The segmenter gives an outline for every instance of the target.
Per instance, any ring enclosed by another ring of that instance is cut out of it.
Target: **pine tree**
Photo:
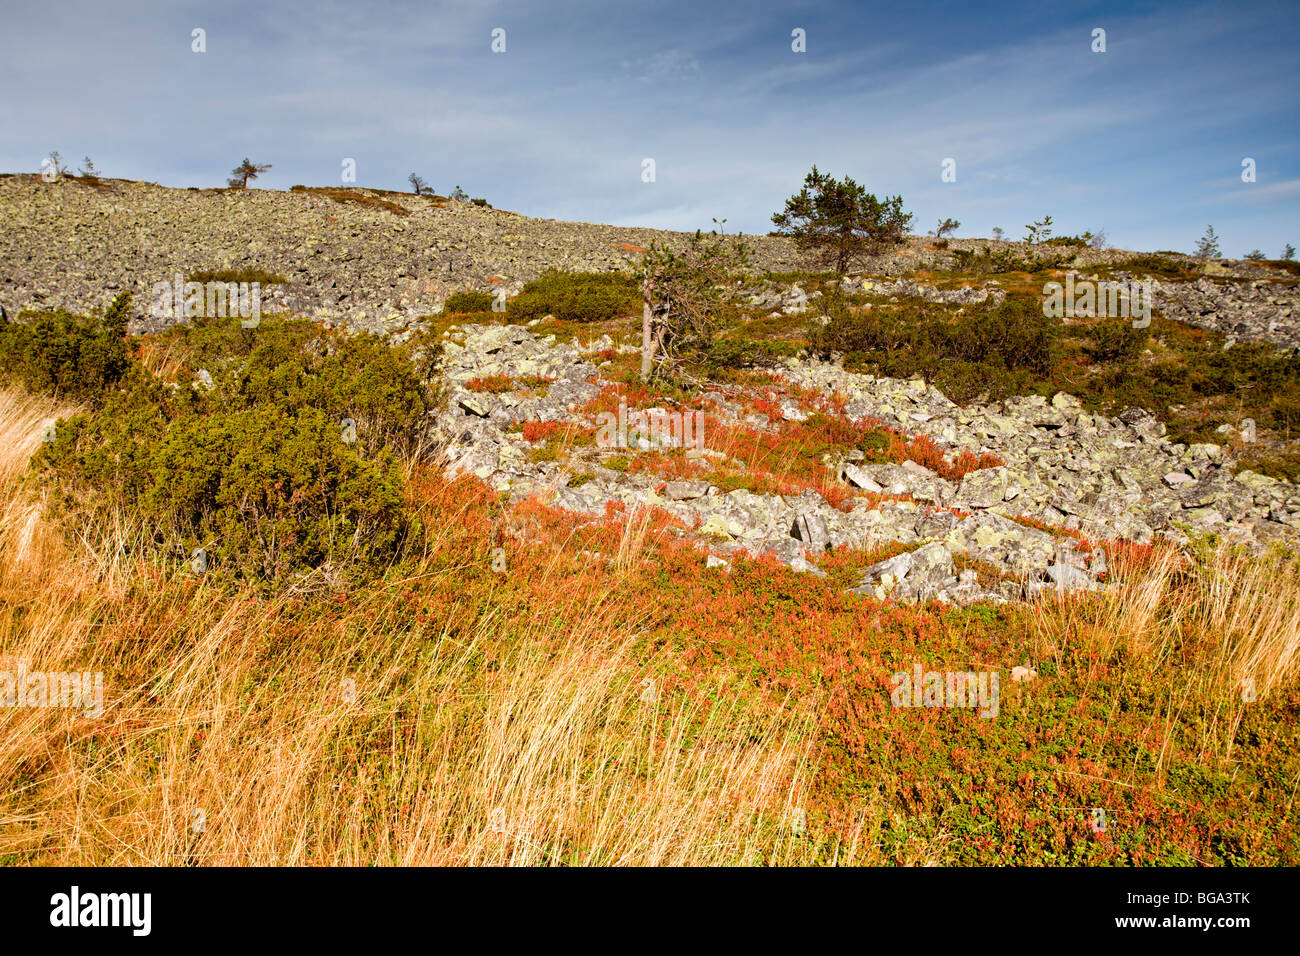
[[[844,275],[856,260],[876,253],[891,245],[902,242],[913,217],[902,210],[902,196],[887,197],[882,201],[848,176],[841,180],[822,174],[814,166],[805,179],[804,189],[786,201],[785,210],[771,217],[780,234],[792,238],[797,246],[833,268],[838,275]]]
[[[228,181],[228,185],[232,188],[247,189],[248,181],[256,178],[263,172],[271,168],[271,164],[253,164],[246,156],[240,165],[232,170],[232,176]]]
[[[1209,225],[1204,235],[1198,242],[1194,255],[1199,258],[1204,259],[1216,258],[1222,256],[1217,235],[1214,230],[1212,225]]]

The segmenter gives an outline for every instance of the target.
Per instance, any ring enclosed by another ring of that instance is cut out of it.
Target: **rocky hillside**
[[[557,450],[553,433],[589,434],[601,399],[620,390],[613,359],[635,347],[608,334],[580,346],[518,326],[467,326],[449,332],[442,369],[447,398],[432,427],[452,474],[471,473],[517,502],[533,496],[568,510],[599,515],[611,507],[655,507],[672,514],[720,566],[736,553],[771,554],[794,569],[820,575],[815,561],[829,550],[898,547],[904,552],[866,571],[860,586],[874,593],[960,602],[1022,599],[1046,588],[1093,588],[1103,584],[1107,558],[1096,542],[1168,538],[1183,544],[1208,533],[1253,551],[1300,540],[1300,495],[1292,484],[1238,468],[1226,446],[1172,443],[1155,415],[1134,407],[1110,416],[1090,413],[1067,393],[961,407],[927,383],[851,373],[836,365],[787,357],[761,386],[711,386],[667,412],[705,414],[714,433],[777,446],[837,396],[847,397],[837,415],[867,438],[923,442],[932,454],[873,461],[850,443],[823,455],[826,483],[767,490],[721,486],[747,467],[734,450],[713,445],[676,474],[630,466],[638,455],[672,451],[671,446],[610,449],[572,440]],[[1,304],[9,309],[95,310],[123,288],[135,294],[134,332],[151,331],[160,323],[146,315],[152,285],[203,270],[259,270],[287,280],[264,288],[264,307],[375,332],[402,333],[437,311],[451,292],[501,287],[512,293],[549,268],[602,271],[625,268],[651,242],[681,243],[685,234],[536,219],[464,202],[364,190],[180,190],[124,181],[43,183],[37,177],[0,177]],[[1249,341],[1299,345],[1296,285],[1284,275],[1253,281],[1251,267],[1234,263],[1195,281],[1158,279],[1156,307],[1172,318]],[[952,288],[898,276],[925,267],[952,268],[962,251],[1014,245],[952,239],[945,248],[916,239],[867,265],[859,287],[891,301],[918,299],[960,307],[1006,299],[996,278]],[[809,308],[801,286],[765,280],[741,290],[751,312],[781,317]],[[754,271],[791,271],[804,264],[786,239],[758,236],[751,241]],[[1081,250],[1073,267],[1121,277],[1132,252]],[[1192,260],[1165,258],[1179,275]]]
[[[102,307],[121,289],[135,295],[138,332],[152,327],[146,315],[150,288],[179,274],[228,269],[256,269],[284,277],[288,283],[264,288],[264,310],[280,309],[376,331],[401,329],[418,317],[437,312],[447,295],[463,289],[503,286],[511,293],[548,268],[603,271],[621,268],[653,241],[681,243],[687,234],[530,218],[516,213],[436,198],[367,190],[290,191],[163,188],[149,183],[101,179],[96,187],[74,178],[46,184],[37,175],[0,176],[0,261],[0,304],[9,310],[65,308],[79,312]],[[948,250],[937,250],[918,238],[903,249],[866,264],[868,273],[889,275],[952,260],[955,250],[982,248],[987,240],[950,240]],[[785,238],[749,237],[754,270],[792,271],[806,266]],[[1082,251],[1080,267],[1123,260],[1127,253]]]
[[[773,555],[796,570],[821,574],[808,559],[841,548],[869,550],[895,544],[911,550],[865,571],[860,587],[884,597],[939,598],[954,603],[1024,599],[1043,589],[1095,588],[1107,568],[1105,552],[1090,543],[1123,539],[1148,544],[1158,536],[1186,544],[1195,534],[1213,534],[1257,552],[1276,542],[1300,541],[1300,496],[1293,485],[1244,470],[1232,473],[1232,461],[1221,446],[1171,444],[1162,423],[1136,407],[1113,417],[1089,414],[1071,397],[1012,399],[995,405],[961,408],[924,382],[875,378],[826,364],[792,360],[756,392],[724,387],[698,396],[712,440],[689,474],[670,481],[651,470],[629,472],[628,457],[675,447],[671,435],[659,446],[608,450],[576,443],[561,460],[547,452],[546,427],[529,436],[528,423],[588,429],[598,421],[590,410],[605,390],[618,387],[601,374],[617,344],[606,337],[579,347],[512,326],[467,326],[450,335],[444,365],[449,397],[436,426],[452,474],[471,473],[517,502],[532,496],[571,511],[603,516],[611,504],[632,511],[652,505],[679,518],[718,563],[736,551]],[[878,424],[928,438],[950,461],[964,453],[1002,462],[951,480],[916,462],[864,464],[862,451],[846,447],[825,457],[827,476],[843,484],[844,498],[835,505],[811,487],[783,495],[721,489],[706,477],[729,456],[718,448],[718,436],[740,426],[753,441],[791,439],[789,426],[808,420],[824,395],[850,396],[842,412],[851,422]],[[512,387],[484,393],[480,382],[512,382]],[[755,397],[770,411],[753,414]]]

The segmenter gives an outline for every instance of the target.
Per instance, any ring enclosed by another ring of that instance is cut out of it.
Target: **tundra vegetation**
[[[1300,778],[1299,567],[1289,551],[1246,559],[1207,542],[1188,550],[1105,541],[1110,588],[1006,605],[903,604],[847,592],[860,570],[901,550],[838,551],[819,557],[820,578],[760,557],[710,569],[674,518],[651,507],[576,517],[536,497],[513,509],[473,476],[448,480],[426,442],[428,412],[443,400],[435,371],[446,321],[533,323],[538,334],[617,343],[590,355],[612,387],[596,405],[671,403],[722,386],[775,423],[782,413],[762,396],[779,357],[838,354],[848,366],[931,381],[959,401],[1066,389],[1097,410],[1144,404],[1192,441],[1248,414],[1275,438],[1300,425],[1299,360],[1155,317],[1150,329],[1044,318],[1036,290],[1062,271],[1053,251],[1003,260],[989,250],[922,279],[946,287],[999,275],[1005,301],[960,307],[882,295],[841,280],[866,243],[888,242],[904,221],[900,204],[813,173],[784,223],[830,271],[801,274],[807,312],[757,316],[735,295],[738,240],[701,234],[689,249],[648,249],[637,274],[546,273],[494,314],[490,292],[467,291],[405,342],[345,334],[293,316],[265,316],[257,329],[215,318],[127,339],[128,297],[118,297],[99,315],[25,313],[0,327],[0,649],[36,669],[102,671],[106,706],[98,718],[51,708],[0,708],[0,862],[34,864],[739,864],[929,864],[1264,865],[1300,863],[1300,833],[1291,818]],[[817,486],[827,449],[855,446],[867,461],[918,461],[954,477],[988,462],[945,461],[935,448],[882,428],[851,428],[824,395],[819,413],[764,433],[723,436],[735,455],[710,481],[782,494]],[[998,718],[984,721],[961,709],[891,707],[889,676],[921,667],[1003,672]],[[527,438],[553,459],[594,437],[558,423],[526,422]],[[608,468],[673,475],[665,453],[624,449]],[[549,379],[483,375],[471,393],[547,390]],[[653,375],[641,378],[644,310],[662,317]],[[818,210],[851,224],[844,235],[822,227]],[[1013,684],[1011,668],[1033,664],[1036,680]]]

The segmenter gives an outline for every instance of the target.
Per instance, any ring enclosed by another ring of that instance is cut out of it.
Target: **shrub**
[[[636,280],[623,273],[578,273],[549,270],[537,279],[526,284],[517,297],[508,304],[508,312],[512,322],[521,323],[550,314],[563,321],[596,322],[636,312],[642,303]]]
[[[120,512],[141,518],[158,553],[183,555],[198,547],[208,550],[218,574],[274,582],[293,572],[354,559],[364,567],[392,560],[413,524],[405,515],[398,455],[416,457],[423,451],[428,412],[436,398],[416,374],[411,346],[390,346],[375,337],[325,333],[307,321],[264,322],[254,335],[234,322],[201,321],[193,327],[176,327],[159,338],[186,358],[185,377],[202,368],[210,372],[212,387],[159,381],[138,362],[130,362],[120,387],[104,394],[102,408],[66,421],[34,461],[37,468],[56,485],[56,509],[82,527]],[[345,439],[343,419],[356,423],[355,442]]]
[[[1094,361],[1105,362],[1130,362],[1136,359],[1146,346],[1149,338],[1149,329],[1136,329],[1127,321],[1122,322],[1100,321],[1087,328],[1085,350]]]
[[[1163,278],[1186,278],[1199,274],[1197,270],[1178,259],[1158,254],[1145,254],[1131,257],[1114,264],[1113,270],[1128,271],[1137,274],[1146,274]]]
[[[448,314],[455,313],[478,313],[491,311],[494,297],[491,293],[484,291],[461,291],[453,294],[446,299],[443,311]]]
[[[38,314],[27,322],[13,322],[0,325],[0,373],[32,390],[82,401],[97,402],[105,388],[118,382],[126,371],[128,360],[126,329],[130,313],[131,295],[123,291],[100,319],[77,317],[65,311]]]
[[[963,401],[988,390],[1004,394],[1030,390],[1038,379],[1052,372],[1056,327],[1043,316],[1039,302],[1032,296],[1009,295],[1001,307],[953,316],[940,306],[922,302],[905,304],[897,310],[878,309],[857,313],[839,296],[828,296],[824,302],[826,325],[814,324],[810,331],[810,345],[825,358],[837,352],[845,354],[846,365],[870,366],[888,376],[904,378],[919,376],[934,382],[956,401]]]
[[[243,268],[240,269],[204,270],[193,272],[187,276],[186,281],[203,283],[212,282],[244,282],[251,283],[256,282],[262,285],[287,284],[288,280],[282,276],[255,268]]]
[[[994,251],[986,244],[981,251],[963,249],[954,251],[960,270],[967,272],[990,274],[1001,274],[1018,271],[1033,273],[1066,265],[1074,258],[1074,253],[1066,252],[1043,256],[1035,252],[1022,256],[1012,246]]]
[[[181,556],[204,547],[216,571],[228,571],[236,577],[272,582],[297,569],[319,567],[359,553],[374,561],[392,556],[407,528],[402,507],[402,473],[391,453],[369,461],[341,440],[338,422],[317,408],[290,410],[274,405],[204,414],[159,403],[154,409],[140,408],[137,395],[122,402],[111,399],[101,415],[81,415],[62,425],[36,462],[60,480],[63,512],[85,517],[116,508],[138,513],[147,522],[158,549]],[[171,419],[141,428],[150,413],[165,408]]]

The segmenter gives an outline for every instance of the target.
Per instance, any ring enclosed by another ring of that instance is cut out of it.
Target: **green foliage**
[[[1201,273],[1181,260],[1158,254],[1141,254],[1121,261],[1110,267],[1112,271],[1127,271],[1136,274],[1143,274],[1161,278],[1191,278]]]
[[[391,347],[375,337],[324,333],[310,322],[264,322],[254,333],[233,322],[204,322],[171,330],[161,338],[189,358],[179,389],[157,379],[138,363],[131,363],[120,388],[104,395],[102,408],[63,423],[34,463],[56,490],[56,509],[81,526],[118,511],[142,518],[160,554],[184,556],[196,548],[206,549],[216,576],[274,582],[301,570],[356,562],[359,567],[376,567],[392,559],[415,526],[404,510],[401,457],[419,456],[434,397],[416,375],[412,346]],[[201,367],[211,374],[212,388],[185,380]],[[356,442],[345,441],[344,418],[355,422]]]
[[[758,340],[731,337],[714,339],[708,347],[701,350],[697,357],[698,365],[711,376],[725,369],[739,369],[775,365],[782,359],[795,357],[804,349],[796,343],[774,340]]]
[[[937,225],[933,233],[934,237],[941,239],[947,235],[955,232],[961,225],[960,221],[948,217],[939,220]]]
[[[209,282],[238,283],[244,282],[251,283],[256,282],[263,286],[277,284],[287,284],[288,280],[282,276],[255,268],[238,269],[204,270],[193,272],[187,276],[186,281],[205,283]]]
[[[246,156],[240,164],[232,170],[232,175],[228,180],[228,187],[246,189],[249,180],[257,178],[262,173],[271,168],[271,164],[253,164]]]
[[[1080,248],[1087,248],[1091,243],[1093,239],[1093,235],[1090,231],[1078,236],[1060,236],[1049,238],[1045,240],[1045,244]]]
[[[444,313],[478,313],[491,311],[494,297],[489,291],[461,291],[453,294],[446,299],[443,309]]]
[[[517,297],[508,303],[507,312],[511,322],[519,324],[551,314],[561,321],[590,322],[604,321],[617,316],[626,316],[640,309],[641,299],[636,279],[623,273],[567,272],[549,269],[541,277],[526,284]]]
[[[1074,253],[1066,252],[1044,255],[1035,252],[1022,255],[1013,247],[1006,247],[996,250],[986,244],[981,251],[965,249],[954,251],[961,272],[980,274],[1003,274],[1017,271],[1032,273],[1057,268],[1070,263],[1074,258]]]
[[[1221,256],[1221,252],[1217,236],[1211,224],[1197,244],[1194,255],[1202,259],[1217,258]]]
[[[86,402],[98,402],[104,389],[116,384],[123,376],[128,365],[127,323],[130,316],[131,295],[125,291],[117,296],[104,315],[98,318],[77,317],[65,311],[37,314],[25,322],[11,322],[0,325],[0,376],[35,391]]]
[[[903,212],[901,196],[886,197],[883,202],[849,177],[839,180],[820,173],[814,165],[801,192],[787,199],[784,211],[773,215],[772,219],[780,234],[792,238],[800,249],[812,255],[822,265],[832,267],[837,275],[843,275],[855,261],[902,242],[913,217]]]
[[[651,343],[656,364],[654,370],[658,376],[670,376],[680,362],[707,359],[713,350],[715,332],[722,321],[735,315],[737,310],[727,294],[727,286],[748,261],[748,249],[740,239],[711,233],[707,237],[698,229],[686,245],[677,250],[654,242],[643,256],[636,274],[652,307]]]
[[[1049,215],[1024,227],[1027,231],[1023,241],[1035,244],[1049,241],[1052,231],[1052,217]]]
[[[1096,362],[1133,362],[1147,346],[1149,335],[1149,329],[1135,329],[1129,321],[1124,321],[1100,321],[1089,326],[1085,332],[1087,343],[1084,347],[1091,359]]]
[[[884,309],[855,312],[841,296],[827,296],[824,301],[824,324],[814,324],[810,334],[812,349],[824,357],[843,352],[848,365],[869,366],[889,376],[903,378],[919,376],[938,385],[955,400],[964,401],[991,390],[1010,395],[1017,390],[1032,391],[1036,381],[1052,372],[1053,345],[1058,329],[1043,316],[1039,302],[1031,296],[1009,295],[1003,305],[995,309],[952,315],[943,307],[927,303],[908,303],[897,311]]]

